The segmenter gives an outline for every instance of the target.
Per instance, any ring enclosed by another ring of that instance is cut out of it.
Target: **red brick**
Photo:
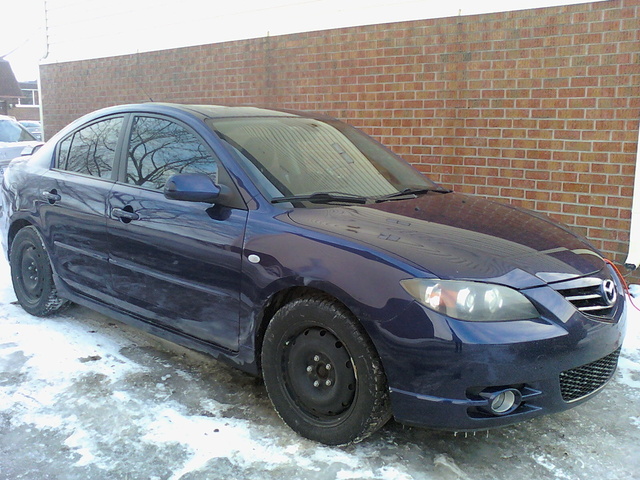
[[[438,180],[456,186],[457,190],[509,200],[554,214],[554,218],[570,222],[619,259],[626,253],[635,163],[640,102],[640,20],[638,0],[623,0],[465,17],[357,27],[238,41],[103,59],[41,65],[45,123],[48,136],[81,114],[109,104],[140,101],[139,83],[121,72],[136,64],[136,74],[154,98],[169,98],[180,102],[254,104],[326,112],[363,128],[414,162],[426,162],[417,167]],[[585,207],[604,208],[614,217],[592,217],[583,211]]]

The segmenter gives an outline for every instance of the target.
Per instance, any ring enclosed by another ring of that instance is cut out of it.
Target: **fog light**
[[[519,407],[522,400],[522,396],[519,390],[511,388],[492,392],[483,391],[479,395],[488,400],[488,411],[495,415],[505,415],[510,413]]]

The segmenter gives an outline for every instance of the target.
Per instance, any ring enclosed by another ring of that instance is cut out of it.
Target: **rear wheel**
[[[33,315],[40,316],[47,316],[57,311],[65,305],[67,301],[58,297],[52,276],[52,270],[49,258],[39,234],[34,227],[29,226],[22,229],[17,233],[11,246],[10,261],[12,282],[17,299],[24,310]]]
[[[275,315],[267,328],[262,353],[262,366],[265,385],[276,410],[284,421],[294,430],[303,436],[330,445],[339,445],[360,441],[385,424],[390,417],[387,383],[377,354],[367,335],[348,311],[334,300],[321,296],[313,296],[294,300],[280,309]]]

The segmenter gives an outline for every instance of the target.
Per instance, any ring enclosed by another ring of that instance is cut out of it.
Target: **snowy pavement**
[[[375,479],[386,480],[429,479],[625,479],[640,479],[640,312],[632,310],[618,372],[608,387],[591,401],[572,410],[514,426],[468,436],[404,427],[392,422],[362,444],[342,448],[326,447],[298,437],[285,426],[273,411],[261,382],[204,356],[160,340],[77,305],[55,317],[43,320],[29,315],[16,305],[6,261],[0,259],[0,480],[74,480],[316,479],[321,480]]]

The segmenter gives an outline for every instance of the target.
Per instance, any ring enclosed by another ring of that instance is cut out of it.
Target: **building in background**
[[[462,192],[481,195],[544,213],[582,234],[618,264],[640,262],[640,252],[629,257],[632,226],[633,204],[640,112],[640,0],[616,0],[589,2],[549,2],[558,6],[513,11],[515,1],[502,11],[492,10],[493,2],[474,2],[479,10],[457,9],[465,0],[449,2],[387,0],[367,3],[327,0],[258,2],[243,0],[210,8],[198,0],[141,2],[88,0],[79,11],[72,0],[47,0],[48,54],[40,68],[46,136],[83,114],[106,105],[153,100],[186,103],[250,104],[324,112],[362,128],[438,182]]]
[[[9,115],[9,111],[12,105],[14,105],[22,95],[21,89],[16,79],[10,64],[6,59],[0,58],[0,115]]]
[[[9,62],[0,58],[0,114],[12,116],[19,121],[40,121],[40,106],[38,86],[37,81],[21,82],[17,81]]]
[[[19,82],[19,86],[21,91],[21,95],[9,111],[9,115],[13,116],[20,121],[40,121],[40,108],[39,93],[37,81],[29,81],[27,82]]]

